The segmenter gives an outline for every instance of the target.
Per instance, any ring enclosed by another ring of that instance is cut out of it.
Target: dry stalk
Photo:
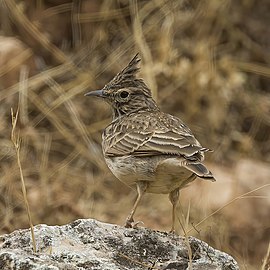
[[[14,0],[10,0],[8,1],[4,0],[3,2],[6,6],[9,13],[11,17],[14,21],[20,28],[31,36],[37,44],[38,44],[44,49],[49,52],[51,56],[55,59],[58,64],[62,64],[66,62],[69,62],[68,59],[64,53],[53,44],[52,44],[46,36],[42,33],[39,30],[26,16],[18,7],[18,6]]]
[[[36,243],[35,239],[34,230],[33,224],[31,216],[29,204],[27,198],[27,193],[23,174],[22,169],[20,157],[20,145],[21,141],[19,137],[15,132],[16,126],[17,123],[19,110],[17,110],[15,116],[13,110],[11,107],[12,128],[11,135],[11,140],[14,146],[14,148],[16,153],[18,168],[19,166],[20,176],[22,189],[23,197],[27,213],[30,227],[32,240],[33,245],[33,249],[36,254],[37,249],[36,248]]]
[[[133,34],[134,38],[136,44],[140,50],[141,55],[142,55],[145,60],[146,65],[144,65],[148,68],[144,68],[146,77],[146,80],[149,85],[152,92],[152,94],[155,100],[157,100],[157,86],[154,73],[153,70],[153,63],[150,49],[148,45],[147,44],[140,19],[137,2],[136,0],[133,0],[131,8],[133,8],[134,18],[133,26],[134,36]]]
[[[28,88],[29,90],[34,89],[40,88],[40,87],[44,86],[44,82],[48,76],[53,78],[57,78],[61,77],[70,72],[72,72],[72,67],[70,63],[66,63],[53,68],[51,68],[36,75],[28,79]],[[0,101],[2,101],[10,97],[19,91],[20,83],[22,82],[19,82],[8,88],[1,90],[0,97]],[[2,66],[0,69],[0,77],[3,75],[2,70]]]
[[[33,52],[29,49],[26,49],[20,53],[15,57],[10,59],[6,64],[2,65],[1,64],[0,71],[0,77],[5,76],[3,75],[7,74],[19,66],[31,57],[33,56]]]
[[[233,203],[238,200],[243,199],[250,198],[250,196],[249,195],[257,191],[270,186],[270,184],[266,184],[262,186],[261,186],[243,194],[236,197],[231,200],[227,203],[222,206],[216,210],[214,211],[209,215],[204,218],[199,222],[192,228],[187,231],[187,233],[189,233],[193,230],[198,230],[195,228],[197,228],[208,219],[224,209],[225,208]]]
[[[261,270],[269,270],[270,268],[270,242],[268,246],[267,252],[263,260],[263,264]]]
[[[190,203],[189,205],[188,212],[186,217],[183,223],[179,217],[178,215],[177,218],[181,227],[183,231],[186,244],[188,252],[189,263],[188,266],[188,270],[192,270],[193,269],[192,262],[192,257],[193,257],[191,245],[190,245],[188,237],[188,233],[186,229],[188,227],[190,214]],[[181,206],[180,208],[181,212],[181,215],[184,219],[184,214]]]

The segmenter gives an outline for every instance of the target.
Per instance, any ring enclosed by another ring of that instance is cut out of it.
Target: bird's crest
[[[146,95],[151,96],[151,92],[142,79],[137,79],[136,75],[140,69],[141,68],[137,65],[141,60],[138,53],[137,53],[123,70],[118,73],[104,88],[107,89],[118,89],[126,87],[134,87],[141,88]]]

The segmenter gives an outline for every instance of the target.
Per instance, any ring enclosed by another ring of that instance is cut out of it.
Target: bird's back
[[[108,157],[113,156],[120,156],[132,154],[132,155],[137,156],[169,155],[182,156],[189,160],[203,160],[203,154],[207,149],[202,147],[189,128],[177,117],[158,111],[139,111],[120,117],[107,126],[103,133],[103,147],[104,155]]]

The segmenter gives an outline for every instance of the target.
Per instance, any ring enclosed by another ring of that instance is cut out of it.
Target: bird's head
[[[151,91],[147,86],[142,79],[137,78],[136,75],[139,70],[138,63],[142,60],[138,57],[137,53],[135,56],[124,69],[120,72],[107,84],[100,90],[92,91],[85,94],[85,96],[94,96],[102,98],[106,101],[112,106],[114,114],[114,119],[122,115],[137,111],[144,110],[159,110],[155,102],[152,97]]]

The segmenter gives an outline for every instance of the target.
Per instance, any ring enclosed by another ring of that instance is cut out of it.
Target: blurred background
[[[178,233],[183,234],[183,230],[234,256],[242,269],[261,269],[269,246],[270,226],[270,15],[270,1],[242,0],[236,1],[194,0],[116,1],[102,0],[38,0],[34,1],[0,0],[0,234],[8,233],[16,229],[29,227],[21,190],[20,176],[14,148],[10,139],[11,129],[11,119],[10,110],[19,108],[19,118],[17,126],[21,140],[21,160],[34,224],[45,223],[51,225],[68,223],[79,218],[95,218],[101,221],[123,225],[137,194],[114,178],[106,166],[101,151],[101,132],[111,120],[111,111],[105,103],[82,96],[85,92],[101,88],[139,52],[142,59],[140,77],[144,78],[163,111],[176,115],[187,123],[203,146],[213,149],[206,157],[206,163],[218,181],[214,183],[198,180],[182,191],[178,211]],[[159,230],[169,230],[171,222],[171,206],[167,196],[147,194],[143,199],[135,218],[144,222],[144,226]]]

